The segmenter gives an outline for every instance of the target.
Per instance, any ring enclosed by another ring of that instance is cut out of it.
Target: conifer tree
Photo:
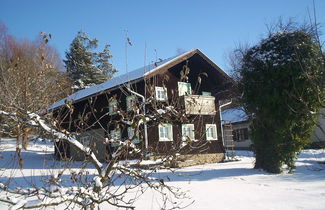
[[[73,40],[71,44],[68,52],[66,52],[66,60],[64,60],[65,65],[69,76],[73,82],[73,90],[76,91],[94,85],[102,83],[111,78],[117,71],[108,60],[113,57],[112,56],[109,49],[110,45],[105,45],[104,51],[98,52],[93,52],[98,46],[98,39],[90,39],[85,32],[79,31],[77,35]]]

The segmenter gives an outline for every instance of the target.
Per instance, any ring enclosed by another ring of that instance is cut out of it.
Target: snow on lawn
[[[181,187],[192,199],[185,199],[182,205],[185,206],[193,201],[195,202],[186,209],[254,209],[325,209],[325,149],[321,150],[304,150],[299,156],[296,162],[297,167],[294,174],[270,174],[260,170],[253,169],[254,158],[251,152],[247,151],[237,151],[237,157],[240,161],[202,165],[189,167],[176,170],[174,174],[166,170],[161,170],[154,175],[161,178],[170,185],[177,187]],[[1,140],[0,149],[0,154],[2,157],[0,160],[0,182],[4,183],[9,176],[14,176],[14,186],[27,186],[26,180],[38,184],[42,184],[42,177],[57,173],[65,162],[58,162],[53,159],[53,144],[46,142],[37,142],[32,143],[27,151],[23,152],[24,164],[25,169],[19,170],[15,161],[15,140]],[[161,206],[160,195],[149,189],[135,203],[136,209],[157,209]],[[82,166],[80,162],[73,165],[75,170]],[[0,204],[0,209],[7,209],[6,204]],[[102,209],[107,209],[107,206],[101,205]]]

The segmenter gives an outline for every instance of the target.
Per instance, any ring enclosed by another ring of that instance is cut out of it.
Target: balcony
[[[211,96],[195,95],[183,95],[185,96],[181,96],[181,102],[186,114],[199,115],[214,115],[216,114],[215,97]]]

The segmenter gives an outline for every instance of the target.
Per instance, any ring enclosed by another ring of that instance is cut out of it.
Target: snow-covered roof
[[[222,112],[222,119],[226,121],[229,121],[232,123],[240,122],[248,120],[248,116],[246,114],[242,109],[238,108],[235,108],[231,109],[227,109],[223,111]],[[226,123],[228,122],[224,122]]]
[[[129,72],[125,74],[115,77],[112,78],[103,83],[89,87],[85,89],[76,92],[71,95],[56,102],[49,106],[48,109],[50,110],[54,109],[63,105],[68,101],[78,101],[89,96],[93,95],[125,83],[133,81],[142,78],[147,75],[152,73],[153,72],[158,70],[164,66],[189,54],[197,50],[198,49],[194,49],[177,56],[172,57],[167,59],[156,62]]]

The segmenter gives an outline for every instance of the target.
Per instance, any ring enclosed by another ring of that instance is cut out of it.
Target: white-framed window
[[[188,138],[192,140],[196,139],[195,138],[194,128],[194,124],[182,124],[182,136],[183,138],[181,139],[186,140]]]
[[[248,136],[248,128],[243,128],[239,129],[234,129],[232,132],[233,136],[233,140],[238,142],[247,140],[249,139]]]
[[[132,95],[127,97],[126,98],[126,103],[127,111],[133,110],[133,107],[136,106],[136,98],[137,100],[136,96]]]
[[[173,135],[172,126],[173,128],[172,124],[166,123],[162,123],[164,124],[159,124],[158,128],[159,136],[159,141],[173,141]]]
[[[178,88],[179,96],[187,95],[191,95],[191,85],[190,83],[182,82],[178,82]]]
[[[91,136],[86,135],[84,136],[80,136],[79,138],[79,142],[80,142],[85,146],[90,147],[91,140]]]
[[[155,87],[156,100],[161,101],[166,101],[167,99],[167,88],[163,87]]]
[[[203,91],[202,90],[202,95],[205,96],[211,96],[211,92]]]
[[[121,130],[119,129],[115,129],[110,131],[110,135],[111,139],[114,139],[122,141],[121,140]],[[116,143],[112,143],[111,146],[114,147],[118,146],[118,144]]]
[[[206,124],[206,139],[209,140],[217,140],[217,131],[216,124]]]
[[[121,140],[121,130],[119,129],[115,129],[110,131],[111,138],[115,138]]]
[[[109,114],[112,115],[117,113],[117,109],[118,109],[117,105],[117,101],[118,100],[114,99],[110,101],[109,104]]]
[[[133,138],[132,141],[132,143],[136,144],[140,143],[139,135],[138,130],[135,135],[134,133],[134,128],[130,127],[129,126],[127,130],[128,132],[128,136],[130,139]]]

